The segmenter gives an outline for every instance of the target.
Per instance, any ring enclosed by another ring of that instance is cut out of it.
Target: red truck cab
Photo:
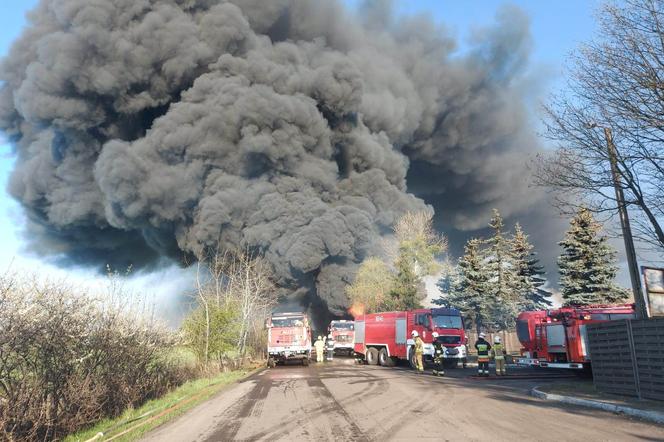
[[[304,365],[308,365],[311,354],[311,331],[308,319],[305,313],[299,312],[288,312],[286,313],[273,313],[266,324],[268,331],[268,341],[267,345],[268,359],[268,366],[273,367],[280,363],[290,360],[299,360]]]
[[[523,365],[538,366],[540,361],[547,361],[548,357],[545,337],[542,333],[543,331],[542,324],[546,323],[548,314],[546,310],[530,311],[522,312],[517,316],[516,327],[517,337],[522,345],[521,352],[521,358],[516,359],[518,364]]]
[[[330,323],[328,330],[328,334],[331,334],[334,342],[334,352],[344,352],[351,356],[354,349],[354,339],[355,335],[354,326],[354,321],[350,320],[335,320]]]
[[[467,361],[467,347],[468,339],[465,331],[463,319],[459,310],[452,308],[436,308],[431,309],[433,330],[438,333],[437,341],[441,343],[445,348],[443,356],[443,360],[446,366],[451,367],[456,367],[460,361],[465,368]]]

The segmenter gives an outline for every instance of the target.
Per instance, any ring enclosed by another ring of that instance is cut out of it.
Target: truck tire
[[[274,368],[276,365],[276,363],[274,359],[273,358],[269,358],[267,362],[268,369],[269,368]]]
[[[366,356],[366,360],[369,366],[370,365],[377,365],[378,363],[378,358],[379,354],[377,349],[372,347],[372,348],[367,349]]]
[[[306,357],[302,359],[302,365],[306,367],[307,366],[309,365],[309,359],[310,358]]]
[[[416,365],[414,349],[411,347],[409,350],[408,356],[408,360],[411,368],[416,369],[417,366]]]
[[[381,348],[378,355],[378,364],[382,366],[388,366],[390,358],[389,359],[388,353],[386,348]]]

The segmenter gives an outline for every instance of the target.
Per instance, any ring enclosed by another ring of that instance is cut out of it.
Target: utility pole
[[[646,303],[642,291],[634,244],[626,205],[617,164],[617,154],[612,135],[611,129],[607,127],[603,127],[605,138],[606,140],[613,181],[621,224],[623,237],[634,299],[636,306],[637,319],[643,319],[648,318]]]

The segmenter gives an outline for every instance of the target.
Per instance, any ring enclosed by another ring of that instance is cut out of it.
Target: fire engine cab
[[[334,342],[334,353],[343,352],[352,355],[354,348],[354,321],[350,320],[333,320],[329,326],[328,333],[331,334]]]
[[[273,313],[270,318],[266,323],[268,331],[267,354],[268,352],[268,366],[273,367],[280,363],[293,360],[301,362],[304,366],[308,365],[311,354],[311,331],[308,318],[304,312],[285,312],[283,313]]]
[[[553,368],[588,369],[591,361],[588,349],[588,341],[586,328],[588,324],[625,319],[635,319],[635,313],[634,304],[602,305],[579,307],[564,307],[552,310],[520,312],[516,324],[517,336],[522,345],[521,353],[522,357],[516,360],[518,364]]]

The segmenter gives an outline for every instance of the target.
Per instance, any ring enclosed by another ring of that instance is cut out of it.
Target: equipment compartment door
[[[395,335],[395,343],[398,345],[405,345],[407,341],[407,329],[406,318],[398,318],[395,322],[395,328],[396,326]]]
[[[549,352],[562,353],[566,353],[566,342],[565,327],[561,324],[557,324],[553,325],[547,325],[546,329],[548,349]]]
[[[355,342],[358,343],[364,343],[365,337],[365,322],[363,321],[355,321]]]

